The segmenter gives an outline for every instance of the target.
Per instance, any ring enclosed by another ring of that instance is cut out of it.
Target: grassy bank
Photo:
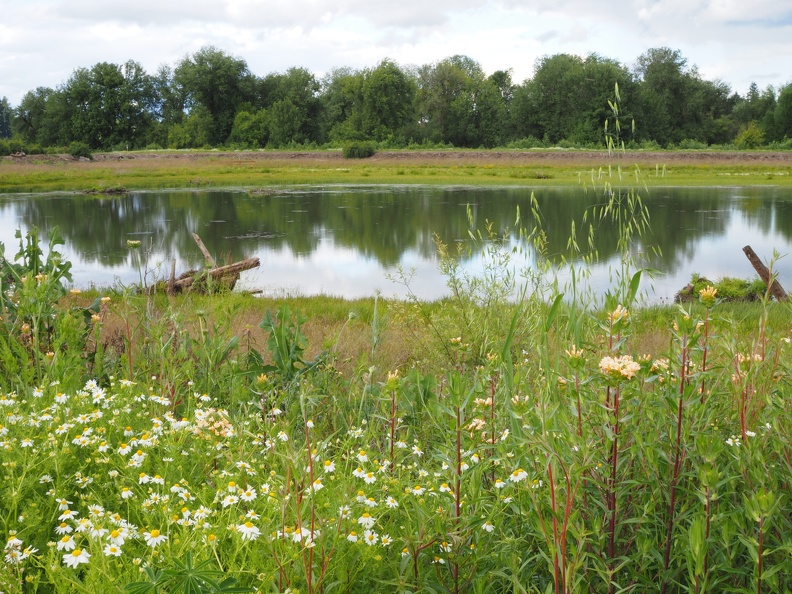
[[[629,152],[615,157],[596,151],[469,151],[395,152],[381,153],[370,159],[343,159],[339,152],[289,153],[270,152],[222,153],[163,152],[117,153],[97,155],[93,162],[42,156],[19,158],[6,157],[0,165],[0,192],[107,191],[195,187],[238,187],[271,188],[298,185],[346,184],[519,185],[572,185],[603,175],[602,170],[620,163],[630,184],[636,164],[651,185],[687,186],[696,185],[792,185],[792,153]]]
[[[410,307],[405,302],[372,297],[352,300],[323,295],[316,296],[260,297],[238,293],[206,295],[196,293],[170,298],[160,294],[150,302],[158,317],[167,312],[178,317],[183,328],[195,330],[200,327],[202,316],[208,318],[213,326],[223,326],[229,336],[245,336],[247,345],[265,351],[267,332],[258,326],[268,311],[276,312],[284,303],[307,319],[300,329],[306,338],[305,358],[313,359],[325,352],[332,352],[339,368],[345,375],[352,376],[372,365],[381,370],[394,369],[419,362],[426,365],[437,363],[426,355],[428,346],[434,339],[432,329],[423,324],[404,324],[410,318]],[[792,326],[792,312],[785,304],[750,302],[723,302],[719,307],[720,316],[711,322],[714,333],[732,330],[739,334],[749,333],[761,315],[768,311],[767,328],[774,333],[782,334]],[[630,338],[630,349],[658,357],[667,347],[667,330],[678,310],[674,305],[658,305],[639,308],[633,312],[633,333]],[[128,322],[137,325],[143,323],[138,308],[132,308],[123,295],[112,289],[86,291],[64,298],[61,307],[68,309],[75,307],[84,308],[102,297],[110,297],[114,306],[106,311],[103,321],[103,341],[109,344],[123,335]],[[420,303],[421,317],[436,319],[455,304],[451,298]],[[529,340],[514,347],[523,350],[531,348]],[[695,302],[689,305],[694,313],[700,313]]]

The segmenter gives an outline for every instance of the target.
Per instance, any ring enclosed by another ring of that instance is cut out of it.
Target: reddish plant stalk
[[[707,486],[706,491],[705,516],[705,542],[709,541],[710,534],[711,516],[711,494],[709,486]],[[704,575],[706,576],[708,568],[708,550],[709,549],[705,550],[704,568]]]
[[[416,546],[414,550],[411,553],[412,558],[413,562],[413,571],[416,589],[420,591],[419,581],[420,583],[419,574],[420,576],[418,559],[421,551],[430,547],[435,543],[437,539],[433,539],[425,544]],[[419,535],[419,541],[423,536],[423,529]]]
[[[674,464],[670,490],[668,520],[665,552],[664,553],[664,574],[662,579],[661,594],[665,594],[668,584],[666,577],[670,562],[670,556],[675,515],[676,493],[677,484],[681,469],[682,461],[681,434],[682,436],[683,413],[684,393],[687,380],[686,374],[688,362],[688,352],[687,337],[683,336],[681,359],[681,365],[677,422],[677,429]]]
[[[313,594],[313,586],[312,582],[313,574],[313,560],[314,546],[308,547],[308,557],[305,566],[307,585],[307,593]],[[309,478],[309,485],[308,489],[313,489],[314,483],[313,460],[311,447],[310,430],[306,422],[306,429],[305,427],[308,460]],[[310,537],[312,541],[315,529],[315,512],[314,499],[311,497],[311,508]],[[299,505],[300,496],[298,495],[296,499]],[[298,523],[300,520],[299,508],[298,510]],[[298,530],[302,531],[301,525],[299,525]],[[305,562],[305,553],[302,554]]]
[[[762,588],[763,555],[763,522],[764,518],[760,516],[759,521],[758,555],[757,578],[757,594],[761,594]]]
[[[733,373],[734,383],[738,383],[741,387],[738,402],[738,415],[740,426],[742,440],[745,441],[747,436],[746,433],[747,428],[746,415],[746,403],[748,386],[741,386],[745,380],[741,369],[739,356],[735,356],[733,362],[735,372]]]
[[[490,394],[490,401],[491,430],[492,434],[491,441],[493,453],[494,454],[496,439],[495,412],[495,408],[496,400],[495,402],[496,386],[496,378],[494,375],[491,377]]]
[[[490,405],[491,427],[490,425],[491,435],[491,451],[490,455],[493,459],[495,455],[496,443],[495,408],[495,403],[496,383],[495,376],[491,376],[490,397],[491,401]],[[495,480],[495,468],[493,465],[490,475],[490,480],[493,484]]]
[[[551,505],[553,517],[553,538],[555,546],[559,547],[559,542],[557,512],[554,477],[551,463],[548,463],[548,472],[550,485],[551,499]],[[556,550],[553,556],[555,593],[560,594],[559,590],[559,586],[563,587],[563,569],[559,567],[559,561],[560,551]]]
[[[704,342],[702,360],[702,377],[700,391],[701,396],[700,399],[701,404],[704,404],[705,394],[705,378],[703,374],[706,371],[707,367],[708,343],[709,309],[705,309],[704,330]]]
[[[391,405],[390,428],[390,460],[393,464],[394,456],[394,444],[395,436],[396,414],[396,390],[392,390],[391,395]]]
[[[462,463],[461,430],[462,430],[461,421],[461,412],[459,407],[457,405],[456,410],[456,469],[455,492],[454,496],[455,508],[455,518],[458,522],[461,516],[461,503],[460,499]]]
[[[574,379],[575,383],[575,387],[577,402],[578,424],[578,436],[582,437],[583,433],[582,418],[582,411],[580,395],[580,380],[577,374],[575,374]]]
[[[553,517],[553,533],[554,543],[558,544],[558,530],[556,512],[556,504],[554,480],[552,470],[552,465],[548,463],[548,470],[550,483],[551,499],[551,505]],[[558,551],[555,551],[553,555],[554,574],[555,590],[556,594],[559,594],[560,573],[559,566]]]
[[[619,414],[620,394],[620,390],[617,388],[614,393],[613,402],[613,411],[615,419],[613,429],[613,442],[611,456],[611,470],[610,487],[608,495],[608,508],[610,512],[608,554],[612,571],[614,566],[616,531],[616,525],[617,503],[616,488],[618,457]]]
[[[127,351],[129,380],[133,381],[134,378],[133,373],[133,352],[132,354],[133,344],[131,338],[132,335],[128,317],[125,322],[125,325],[128,349]]]

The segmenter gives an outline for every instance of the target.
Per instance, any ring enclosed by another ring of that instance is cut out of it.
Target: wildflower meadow
[[[178,300],[157,301],[149,294],[119,288],[83,307],[66,304],[69,265],[60,255],[55,232],[45,259],[35,230],[21,237],[18,258],[3,261],[0,336],[0,528],[5,539],[0,584],[2,592],[481,592],[784,592],[792,588],[792,422],[789,325],[769,323],[773,317],[789,319],[789,306],[764,299],[748,331],[724,314],[715,289],[702,290],[697,303],[671,309],[658,352],[641,353],[633,336],[638,272],[628,277],[596,309],[550,285],[514,300],[506,289],[513,281],[498,254],[483,282],[461,276],[449,255],[445,261],[455,298],[428,312],[416,300],[395,311],[391,321],[425,328],[412,359],[396,369],[377,369],[378,320],[372,321],[372,352],[356,373],[341,373],[331,351],[307,362],[301,316],[284,306],[261,321],[268,340],[263,353],[231,334],[222,317],[196,312],[188,325]],[[107,336],[102,325],[114,309],[127,322],[120,335]]]

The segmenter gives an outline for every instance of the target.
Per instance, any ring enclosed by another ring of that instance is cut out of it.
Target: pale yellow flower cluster
[[[614,324],[622,320],[626,320],[629,316],[628,310],[621,305],[618,305],[616,309],[611,313],[609,315],[609,321]]]
[[[196,425],[195,432],[198,436],[203,434],[203,429],[208,429],[216,436],[230,437],[235,434],[234,428],[227,417],[227,411],[223,410],[217,410],[210,408],[205,411],[196,411]]]
[[[632,356],[626,355],[616,357],[605,357],[600,361],[599,366],[602,373],[616,379],[632,379],[640,369],[640,364],[633,360]]]
[[[717,289],[709,284],[706,288],[700,290],[699,292],[701,303],[705,305],[705,307],[711,307],[715,304],[716,300]]]

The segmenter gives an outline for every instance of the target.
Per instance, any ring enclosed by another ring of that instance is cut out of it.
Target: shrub
[[[786,137],[782,140],[769,143],[768,148],[775,150],[788,150],[792,149],[792,139]]]
[[[736,137],[734,142],[737,148],[742,150],[747,149],[754,149],[764,145],[765,140],[764,133],[756,123],[752,121],[747,126],[743,127]]]
[[[90,148],[85,142],[73,141],[69,146],[67,150],[69,155],[76,159],[82,158],[93,159],[93,156]]]
[[[724,277],[714,282],[707,278],[694,273],[688,286],[679,292],[677,296],[677,302],[684,302],[698,299],[700,292],[708,286],[714,286],[717,290],[718,297],[725,301],[756,301],[761,299],[767,290],[766,286],[760,278],[750,280],[728,277]]]
[[[522,149],[543,148],[544,144],[541,140],[533,136],[528,137],[510,142],[507,146],[507,148],[512,149]]]
[[[661,145],[654,140],[645,140],[640,142],[638,146],[641,150],[646,150],[657,151],[662,150]]]
[[[708,148],[707,144],[694,139],[688,139],[684,139],[679,142],[678,148],[682,150],[699,150]]]
[[[8,153],[9,154],[24,153],[26,148],[23,142],[18,138],[10,138],[5,141],[7,147]]]
[[[349,143],[343,147],[343,157],[349,159],[362,159],[371,157],[376,153],[376,149],[372,143],[362,142]]]

